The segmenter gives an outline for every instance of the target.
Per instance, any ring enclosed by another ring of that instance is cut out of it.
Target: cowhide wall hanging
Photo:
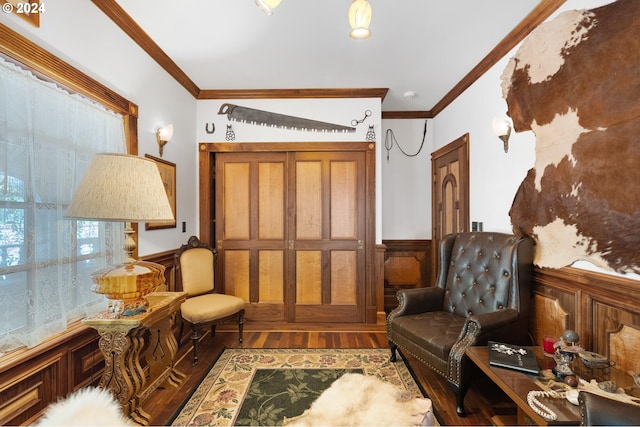
[[[621,0],[590,10],[568,11],[541,25],[527,37],[502,75],[503,94],[516,132],[532,130],[536,137],[536,165],[531,169],[517,191],[510,212],[513,229],[516,234],[533,236],[537,243],[535,262],[538,266],[556,268],[567,266],[578,260],[585,260],[606,269],[624,273],[640,271],[640,0]]]

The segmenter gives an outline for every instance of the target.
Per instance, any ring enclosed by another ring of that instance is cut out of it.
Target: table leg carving
[[[175,369],[175,358],[178,348],[177,341],[172,331],[181,304],[187,296],[182,292],[160,292],[147,295],[151,307],[149,311],[133,316],[114,319],[111,313],[106,312],[84,319],[83,323],[96,329],[100,336],[98,345],[105,359],[105,367],[99,386],[112,392],[127,416],[140,425],[149,425],[152,417],[142,408],[142,404],[156,388],[165,384],[176,387],[187,377]],[[143,349],[145,366],[148,370],[143,369],[141,360]]]
[[[112,391],[118,401],[126,411],[131,397],[134,392],[134,385],[130,380],[129,375],[125,375],[127,363],[126,360],[131,346],[131,342],[128,337],[128,329],[120,328],[114,328],[100,331],[99,347],[105,358],[105,368],[99,386]]]

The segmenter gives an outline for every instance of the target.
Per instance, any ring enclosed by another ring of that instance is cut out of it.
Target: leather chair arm
[[[514,309],[504,309],[479,315],[473,315],[469,316],[466,323],[473,322],[477,324],[476,330],[478,335],[486,333],[514,322],[518,319],[519,313]],[[466,325],[463,329],[463,334],[467,329]]]
[[[408,315],[421,313],[425,312],[441,310],[444,296],[444,290],[437,287],[428,287],[424,288],[420,288],[401,290],[397,292],[397,296],[399,303],[398,307],[390,314],[391,318]]]

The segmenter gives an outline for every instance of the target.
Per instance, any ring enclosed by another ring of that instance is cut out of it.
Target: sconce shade
[[[157,130],[157,135],[160,140],[164,141],[168,141],[172,138],[173,132],[173,127],[172,123],[162,127]]]
[[[148,159],[130,155],[103,153],[94,157],[74,194],[65,216],[66,218],[105,221],[126,222],[124,250],[127,254],[124,263],[99,270],[92,274],[93,285],[91,290],[113,301],[111,309],[115,317],[134,315],[146,311],[149,303],[143,298],[165,282],[165,266],[147,261],[136,261],[131,255],[135,250],[136,246],[130,222],[159,222],[172,221],[174,218],[158,168],[155,163]]]
[[[353,38],[360,39],[368,38],[371,34],[369,27],[371,21],[372,13],[371,7],[366,0],[353,0],[348,12],[349,22],[352,29],[349,35]]]
[[[511,126],[508,121],[500,118],[494,117],[492,123],[493,131],[496,136],[503,141],[503,146],[505,153],[508,152],[508,143],[511,131]]]
[[[85,174],[74,195],[65,215],[66,218],[105,221],[134,222],[145,222],[149,223],[173,221],[174,218],[160,174],[155,163],[145,158],[123,154],[103,153],[95,156],[90,163]]]
[[[499,137],[508,134],[510,131],[510,126],[508,122],[502,119],[495,117],[493,119],[492,125],[494,133]]]
[[[159,148],[160,157],[162,158],[164,145],[166,145],[173,136],[173,124],[168,124],[156,130],[156,137]]]
[[[281,0],[255,0],[256,5],[267,15],[271,15],[274,9],[280,4]]]

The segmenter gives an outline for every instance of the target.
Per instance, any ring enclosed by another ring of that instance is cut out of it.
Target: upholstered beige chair
[[[183,328],[185,323],[189,324],[192,330],[193,352],[193,365],[198,364],[198,356],[197,347],[200,336],[199,331],[202,327],[211,326],[211,335],[215,336],[215,325],[232,320],[236,320],[239,328],[239,343],[243,341],[242,337],[244,318],[244,302],[241,298],[214,292],[214,270],[217,251],[208,245],[202,242],[195,236],[191,236],[186,244],[182,245],[175,254],[176,276],[181,277],[182,290],[188,294],[186,301],[181,306],[181,315],[183,320],[179,335],[181,339]]]
[[[391,350],[391,360],[396,361],[396,351],[399,347],[428,366],[446,379],[456,394],[458,415],[465,416],[464,398],[469,385],[465,352],[468,347],[475,345],[486,345],[488,340],[521,345],[529,344],[528,333],[528,319],[530,299],[530,284],[534,251],[532,239],[499,233],[478,232],[450,234],[442,239],[439,249],[439,267],[437,281],[433,287],[404,290],[397,292],[399,306],[388,315],[387,322],[387,336]]]

